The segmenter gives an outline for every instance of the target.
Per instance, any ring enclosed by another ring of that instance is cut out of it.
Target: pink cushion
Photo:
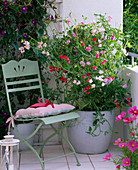
[[[30,118],[39,117],[43,117],[52,115],[56,115],[64,112],[68,112],[74,109],[75,107],[71,105],[67,104],[54,104],[54,108],[53,109],[51,105],[49,105],[46,107],[30,108],[24,109],[20,109],[16,112],[15,116],[19,118]]]

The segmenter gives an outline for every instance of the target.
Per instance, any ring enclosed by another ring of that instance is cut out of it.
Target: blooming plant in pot
[[[101,15],[95,15],[96,20],[91,23],[87,24],[86,21],[87,18],[82,17],[84,21],[80,23],[74,23],[69,19],[65,20],[64,24],[65,28],[60,37],[56,34],[53,35],[53,39],[48,39],[48,37],[45,37],[38,42],[34,41],[35,40],[31,41],[32,46],[37,52],[42,54],[49,59],[49,72],[55,75],[58,88],[62,83],[62,89],[59,88],[59,92],[63,94],[63,102],[69,103],[75,106],[77,110],[82,111],[90,111],[89,115],[92,115],[93,119],[90,123],[84,133],[92,134],[88,136],[98,136],[102,131],[106,136],[112,128],[109,121],[105,118],[105,114],[106,114],[108,118],[108,114],[112,117],[114,116],[109,113],[103,113],[101,111],[112,111],[116,107],[120,108],[125,104],[131,104],[130,101],[129,96],[127,93],[127,88],[128,84],[120,78],[120,74],[123,67],[123,63],[122,62],[124,54],[122,49],[121,42],[123,39],[123,35],[120,30],[116,28],[112,28],[110,24],[112,17],[109,17]],[[100,125],[107,124],[108,128],[105,129]]]
[[[119,121],[121,120],[126,124],[124,125],[128,126],[129,132],[130,137],[126,140],[122,140],[124,139],[119,138],[115,141],[114,145],[116,145],[118,146],[121,153],[116,159],[112,157],[111,153],[110,153],[103,158],[105,160],[103,161],[111,160],[116,164],[116,168],[118,169],[123,168],[127,170],[134,170],[138,169],[138,134],[138,125],[137,121],[138,115],[138,110],[136,106],[133,106],[135,107],[129,109],[128,112],[131,115],[128,117],[126,117],[126,112],[122,111],[120,115],[117,116],[115,121]]]

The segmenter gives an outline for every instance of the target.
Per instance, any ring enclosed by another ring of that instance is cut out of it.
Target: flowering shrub
[[[94,125],[98,128],[100,123],[104,123],[103,116],[99,111],[107,110],[111,110],[116,107],[121,108],[124,104],[131,105],[131,101],[127,92],[128,86],[128,82],[123,81],[120,77],[120,73],[123,68],[123,60],[124,52],[122,49],[121,42],[123,39],[123,35],[119,29],[111,27],[110,23],[112,20],[112,16],[109,17],[101,15],[95,15],[96,20],[91,23],[87,24],[85,19],[88,19],[83,17],[83,22],[74,25],[72,20],[68,19],[64,22],[65,29],[62,33],[56,34],[54,31],[53,39],[50,39],[46,36],[38,41],[31,39],[31,46],[35,52],[39,55],[43,55],[47,59],[46,66],[49,67],[49,71],[56,76],[57,85],[59,92],[64,94],[63,102],[69,103],[73,105],[79,110],[83,110],[96,111]],[[130,73],[126,76],[129,77]],[[100,116],[100,119],[97,117]],[[61,85],[62,89],[60,87]]]
[[[138,123],[136,122],[138,117],[138,110],[136,106],[133,106],[135,107],[129,109],[128,112],[130,115],[130,117],[126,117],[126,112],[122,111],[120,115],[117,116],[115,121],[124,120],[122,121],[126,124],[124,125],[128,125],[129,131],[129,139],[128,139],[124,141],[123,139],[119,138],[115,141],[114,145],[118,145],[120,151],[122,151],[122,152],[121,156],[120,154],[118,160],[114,159],[110,153],[103,158],[106,162],[106,160],[111,160],[112,157],[114,164],[115,163],[117,165],[116,168],[119,169],[122,167],[128,170],[134,170],[138,169],[138,134]]]

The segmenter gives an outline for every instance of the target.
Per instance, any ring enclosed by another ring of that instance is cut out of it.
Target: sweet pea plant
[[[125,104],[131,105],[131,101],[127,92],[128,83],[119,78],[123,65],[122,61],[123,59],[124,53],[122,49],[121,42],[123,39],[123,35],[119,29],[111,27],[110,22],[112,21],[112,17],[105,16],[101,15],[95,15],[96,18],[97,19],[87,25],[86,20],[88,19],[83,17],[83,21],[79,24],[75,19],[75,23],[69,19],[64,20],[64,32],[56,34],[56,32],[54,32],[52,40],[45,36],[39,41],[34,40],[36,39],[31,39],[31,46],[35,52],[35,53],[43,55],[47,58],[46,67],[49,67],[49,71],[56,76],[57,87],[61,87],[63,88],[58,88],[60,93],[64,93],[63,102],[69,103],[75,106],[79,110],[83,110],[96,111],[95,116],[95,120],[93,123],[97,128],[106,121],[100,111],[107,110],[111,110],[116,107],[120,107]]]
[[[133,106],[135,107],[129,109],[128,112],[130,115],[130,117],[126,117],[126,112],[122,111],[120,115],[117,116],[115,121],[118,121],[123,120],[124,124],[128,126],[129,130],[129,139],[128,139],[124,141],[123,139],[119,138],[115,141],[114,145],[118,145],[122,153],[117,160],[113,158],[112,157],[111,153],[110,153],[103,158],[104,160],[105,161],[113,159],[113,162],[117,165],[116,168],[119,169],[122,167],[126,169],[127,170],[134,170],[138,169],[138,123],[136,122],[138,117],[138,110],[136,106]]]

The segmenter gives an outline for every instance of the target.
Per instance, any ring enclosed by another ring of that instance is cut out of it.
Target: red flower
[[[64,56],[60,55],[60,58],[63,59],[63,57]]]
[[[130,98],[125,99],[129,102],[130,100]]]
[[[96,43],[95,46],[97,47]]]
[[[64,70],[62,71],[65,73],[68,71]]]
[[[97,39],[95,38],[93,38],[93,41],[97,41]]]
[[[70,62],[71,61],[67,61],[68,65]]]
[[[87,73],[87,76],[90,76],[91,74],[92,73]]]
[[[66,77],[65,79],[63,75],[62,78],[60,78],[61,81],[66,82]]]
[[[58,67],[55,67],[55,71],[58,71]]]
[[[63,59],[66,59],[66,56],[64,54]]]
[[[50,66],[49,69],[53,69],[53,66]]]
[[[90,94],[90,92],[87,92],[87,94]]]
[[[81,46],[84,46],[86,44],[82,43]]]
[[[51,73],[52,72],[55,70],[53,70],[53,66],[50,66],[49,68]]]
[[[66,57],[66,60],[69,60],[69,57]]]
[[[116,106],[118,109],[120,107],[118,103]]]

